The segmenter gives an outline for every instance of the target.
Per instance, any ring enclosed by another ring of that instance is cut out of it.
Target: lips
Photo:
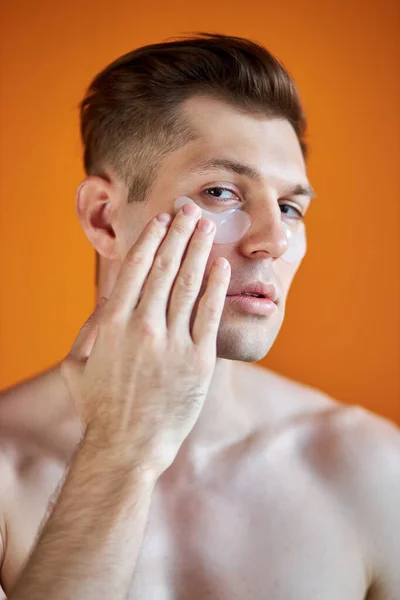
[[[278,298],[278,294],[276,286],[272,283],[266,283],[258,281],[237,286],[233,289],[228,291],[227,296],[245,296],[246,293],[251,294],[257,294],[257,295],[270,300],[276,304]]]

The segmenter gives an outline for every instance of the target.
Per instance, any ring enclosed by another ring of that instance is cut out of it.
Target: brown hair
[[[196,137],[195,133],[184,119],[179,109],[182,102],[195,94],[206,94],[225,101],[242,111],[274,118],[285,118],[292,124],[305,158],[307,153],[305,139],[306,121],[294,82],[282,64],[262,46],[243,38],[218,34],[199,33],[192,37],[141,47],[118,58],[98,74],[91,83],[80,105],[80,129],[84,150],[84,168],[87,175],[98,175],[108,180],[107,168],[111,168],[128,186],[128,203],[145,201],[159,165],[166,155]],[[98,282],[99,258],[96,252],[96,286]]]

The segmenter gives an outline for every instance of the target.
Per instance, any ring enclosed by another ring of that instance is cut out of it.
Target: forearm
[[[105,450],[98,450],[84,440],[72,463],[56,504],[42,532],[16,587],[12,590],[9,600],[43,600],[48,597],[54,600],[99,600],[112,598],[116,600],[125,599],[140,550],[156,478],[139,466],[132,468],[128,462]]]

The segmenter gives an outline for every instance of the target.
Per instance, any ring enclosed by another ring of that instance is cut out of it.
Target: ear
[[[87,176],[80,184],[77,189],[76,196],[76,212],[82,228],[89,241],[98,253],[105,258],[112,260],[118,258],[117,238],[112,223],[120,201],[117,190],[106,180],[97,176]]]

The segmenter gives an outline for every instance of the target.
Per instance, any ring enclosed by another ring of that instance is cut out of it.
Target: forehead
[[[181,170],[189,172],[210,158],[217,157],[250,164],[260,173],[262,178],[270,180],[274,178],[290,181],[307,181],[305,163],[297,137],[291,124],[286,119],[273,119],[251,114],[245,114],[222,101],[206,97],[193,97],[186,101],[182,108],[184,116],[197,135],[196,139],[174,154],[175,161]]]

